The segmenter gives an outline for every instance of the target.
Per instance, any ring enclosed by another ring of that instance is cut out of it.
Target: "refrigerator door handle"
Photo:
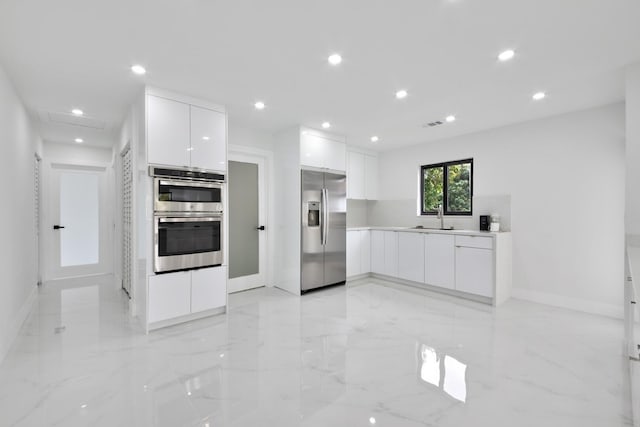
[[[322,244],[326,245],[327,244],[329,229],[329,199],[328,190],[325,188],[323,188],[324,196],[324,225],[325,229],[324,234],[324,243]]]
[[[320,218],[320,244],[323,245],[325,244],[325,195],[324,188],[323,188],[320,193],[321,200],[320,201],[320,209],[319,214]]]

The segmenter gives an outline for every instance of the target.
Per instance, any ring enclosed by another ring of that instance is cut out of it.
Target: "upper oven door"
[[[160,178],[154,178],[154,210],[157,212],[222,212],[223,208],[222,203],[222,184],[215,182],[205,182],[191,181],[171,180]]]

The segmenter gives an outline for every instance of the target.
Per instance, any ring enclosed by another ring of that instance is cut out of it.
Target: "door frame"
[[[261,271],[264,267],[263,280],[263,284],[257,286],[262,286],[273,287],[273,265],[274,245],[273,212],[273,200],[274,200],[270,183],[273,182],[272,175],[273,153],[269,151],[251,147],[233,145],[229,145],[228,152],[228,160],[233,161],[258,164],[259,169],[258,182],[259,206],[259,217],[260,225],[265,225],[265,231],[261,232],[260,241],[260,265]],[[252,288],[251,281],[254,276],[247,276],[234,279],[229,279],[227,288],[229,293],[236,292]]]
[[[44,205],[42,212],[42,227],[41,240],[42,248],[43,282],[79,277],[103,275],[112,273],[113,243],[113,235],[109,232],[113,214],[112,210],[108,208],[109,200],[109,165],[98,163],[82,163],[51,161],[47,161],[45,167],[47,176],[42,178],[47,184],[41,187]],[[57,215],[53,211],[56,204],[54,199],[58,194],[54,188],[55,183],[54,176],[56,169],[81,170],[91,170],[98,171],[102,174],[100,180],[101,190],[99,211],[100,215],[101,238],[102,238],[100,254],[102,258],[100,262],[100,271],[86,274],[80,273],[57,277],[55,250],[56,239],[49,227],[51,227]]]

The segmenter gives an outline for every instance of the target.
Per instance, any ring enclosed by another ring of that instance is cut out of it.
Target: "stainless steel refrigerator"
[[[346,281],[346,176],[332,173],[303,170],[302,175],[301,198],[302,205],[301,232],[301,289],[303,293],[309,290],[325,286],[343,283]]]

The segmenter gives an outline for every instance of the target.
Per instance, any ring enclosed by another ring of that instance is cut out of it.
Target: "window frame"
[[[424,211],[424,174],[426,169],[442,167],[443,171],[443,214],[446,216],[473,216],[473,210],[474,178],[474,167],[473,158],[459,160],[425,165],[421,165],[420,170],[420,201],[420,216],[430,216],[437,215],[437,212],[431,211]],[[470,174],[470,197],[470,211],[466,212],[448,211],[448,199],[447,195],[448,191],[448,167],[455,165],[466,164],[470,164],[471,171]]]

